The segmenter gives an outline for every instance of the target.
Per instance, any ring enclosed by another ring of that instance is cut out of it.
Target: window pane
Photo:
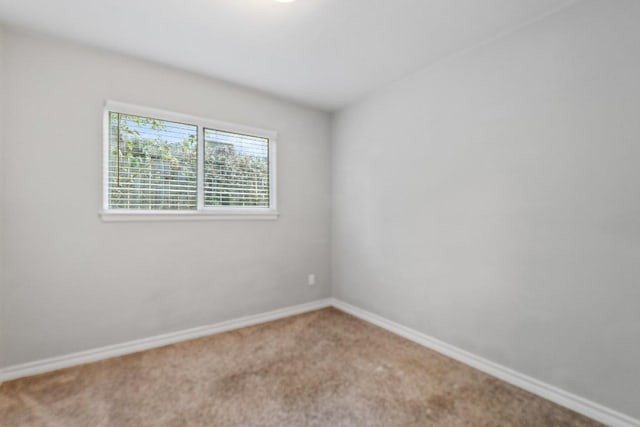
[[[254,207],[269,207],[269,139],[244,135],[217,130],[205,129],[204,133],[205,141],[204,176],[204,196],[205,206]]]
[[[109,207],[113,209],[175,210],[196,209],[197,203],[197,126],[137,116],[110,112],[109,169]]]

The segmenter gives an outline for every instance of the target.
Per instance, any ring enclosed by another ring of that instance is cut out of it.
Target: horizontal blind
[[[109,113],[109,158],[108,171],[109,209],[173,210],[186,210],[197,209],[197,126],[114,112]]]
[[[206,207],[218,206],[237,207],[269,207],[269,139],[212,129],[204,129],[204,203]]]

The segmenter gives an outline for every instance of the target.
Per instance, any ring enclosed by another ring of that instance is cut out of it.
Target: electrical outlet
[[[316,283],[316,279],[315,274],[309,274],[308,277],[308,285],[311,286],[315,285]]]

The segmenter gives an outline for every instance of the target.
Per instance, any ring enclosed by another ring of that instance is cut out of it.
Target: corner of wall
[[[333,259],[333,231],[334,205],[334,187],[335,181],[333,171],[335,150],[334,146],[335,142],[335,122],[336,112],[330,112],[329,115],[329,190],[329,203],[330,207],[329,216],[329,231],[328,235],[329,253],[329,297],[335,297],[335,289],[333,267],[334,264]]]

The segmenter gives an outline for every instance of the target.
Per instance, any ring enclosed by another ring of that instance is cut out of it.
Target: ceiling
[[[575,2],[570,0],[298,0],[292,3],[280,3],[269,0],[0,0],[0,22],[150,60],[257,89],[324,110],[333,111],[346,106],[379,87],[463,49]]]

